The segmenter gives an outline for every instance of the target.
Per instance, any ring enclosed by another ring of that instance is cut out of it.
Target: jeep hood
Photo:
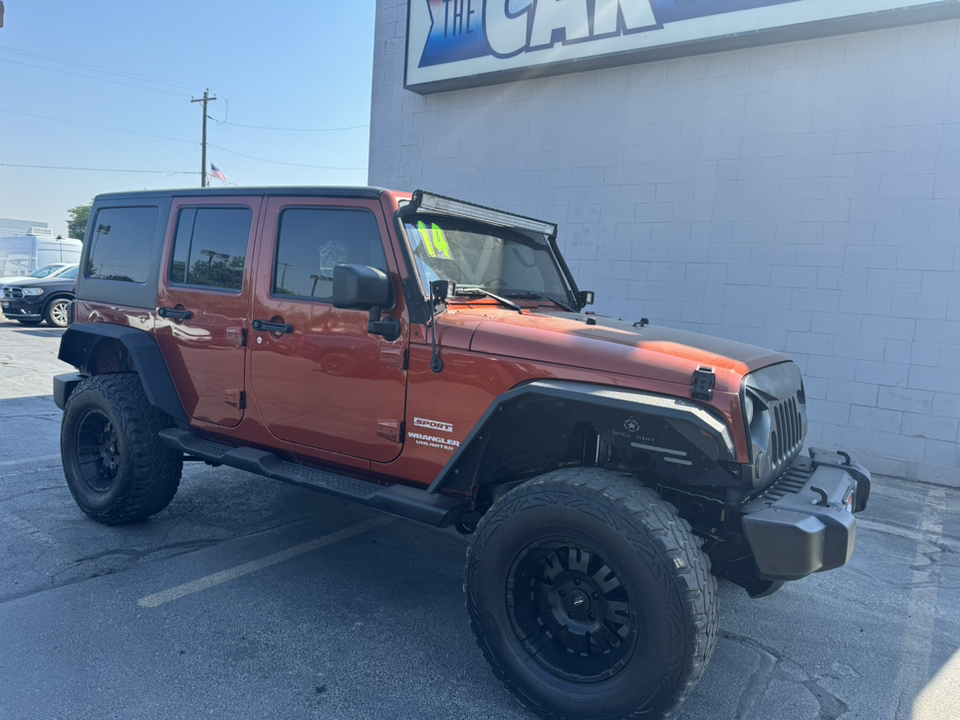
[[[486,312],[486,319],[476,327],[470,345],[472,351],[521,359],[551,363],[689,386],[695,369],[701,366],[711,367],[716,371],[718,389],[738,393],[742,376],[761,367],[789,360],[785,355],[763,348],[727,339],[653,325],[639,327],[611,318],[525,309],[523,314],[497,310]]]

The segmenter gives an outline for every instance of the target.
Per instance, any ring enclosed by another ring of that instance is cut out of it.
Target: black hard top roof
[[[384,190],[383,188],[365,186],[323,186],[255,187],[233,186],[229,187],[164,189],[105,193],[97,195],[96,200],[102,200],[171,197],[222,196],[226,197],[266,195],[275,196],[299,196],[345,198],[362,198],[377,199]]]

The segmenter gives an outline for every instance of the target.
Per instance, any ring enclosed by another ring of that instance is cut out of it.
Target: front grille
[[[800,370],[794,362],[782,362],[750,373],[744,380],[744,392],[751,405],[746,405],[753,418],[750,425],[751,455],[753,466],[751,470],[752,483],[755,488],[764,487],[779,477],[802,449],[807,427],[805,397]]]
[[[792,396],[774,404],[770,407],[773,419],[773,428],[771,434],[770,452],[772,452],[771,463],[775,469],[784,462],[792,458],[801,446],[804,438],[804,417],[798,406],[796,396]]]
[[[9,299],[18,299],[23,297],[23,289],[16,287],[15,288],[5,287],[4,290],[4,298]]]

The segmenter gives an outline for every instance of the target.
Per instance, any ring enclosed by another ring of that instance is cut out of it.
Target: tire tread
[[[594,503],[594,509],[603,508],[607,523],[622,533],[629,533],[631,527],[640,528],[659,546],[659,555],[673,565],[673,577],[688,617],[686,641],[684,645],[683,668],[677,681],[672,687],[663,683],[653,699],[622,718],[626,720],[650,720],[667,717],[681,704],[703,675],[715,647],[719,628],[716,578],[711,574],[710,562],[688,523],[677,515],[675,508],[633,477],[594,468],[575,467],[549,472],[512,489],[481,519],[468,549],[464,583],[470,624],[481,653],[501,680],[525,706],[547,720],[575,720],[571,716],[559,714],[530,698],[509,675],[485,641],[475,600],[470,595],[471,566],[476,563],[492,533],[484,532],[491,522],[503,522],[496,510],[518,503],[510,512],[516,512],[534,504],[543,504],[543,494],[554,495],[553,501],[574,508],[580,503]]]
[[[130,451],[129,466],[131,470],[126,489],[109,509],[98,511],[85,507],[71,485],[71,491],[85,513],[98,522],[111,525],[125,524],[146,518],[163,510],[173,499],[179,486],[183,462],[181,454],[163,445],[158,435],[159,431],[173,425],[173,419],[148,402],[140,377],[135,373],[118,373],[85,378],[71,394],[64,410],[65,417],[89,393],[96,393],[105,399],[118,415],[120,427]],[[61,439],[65,467],[68,461],[67,443],[71,441],[63,432]]]

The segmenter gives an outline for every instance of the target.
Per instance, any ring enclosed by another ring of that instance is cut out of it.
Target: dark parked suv
[[[75,296],[75,286],[78,273],[78,265],[52,277],[22,279],[15,284],[3,286],[2,309],[4,315],[25,325],[37,325],[44,321],[55,327],[67,327],[69,320],[69,307]]]

